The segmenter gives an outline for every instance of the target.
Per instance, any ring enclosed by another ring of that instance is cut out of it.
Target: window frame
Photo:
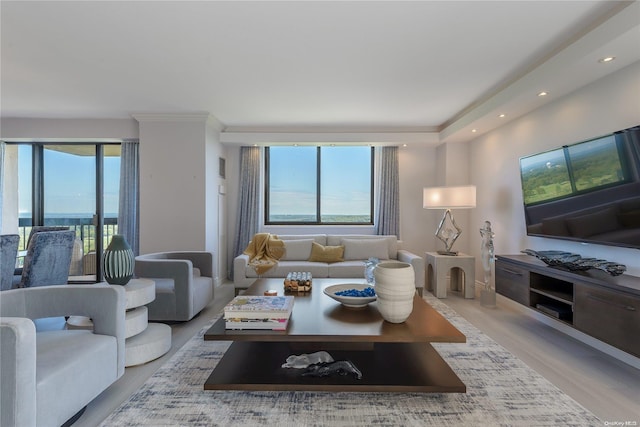
[[[370,180],[369,193],[370,191],[369,216],[370,220],[365,222],[330,222],[322,221],[321,208],[321,177],[322,147],[320,144],[316,149],[316,221],[270,221],[269,207],[270,203],[270,147],[266,145],[264,153],[265,164],[264,187],[264,224],[269,226],[274,225],[288,225],[295,226],[299,225],[322,226],[330,226],[343,225],[358,226],[365,225],[370,226],[374,225],[375,176],[375,147],[370,146]]]

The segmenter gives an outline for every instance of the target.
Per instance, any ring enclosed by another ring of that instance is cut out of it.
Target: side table
[[[451,290],[462,291],[462,280],[461,276],[464,276],[464,297],[473,299],[475,294],[474,284],[475,280],[475,257],[466,254],[460,253],[456,256],[442,255],[435,252],[426,252],[425,256],[426,260],[425,265],[425,285],[428,290],[432,291],[437,298],[446,298],[447,289],[446,274],[451,271],[450,279],[451,285]]]
[[[142,364],[154,360],[168,352],[171,347],[171,329],[168,325],[160,323],[148,323],[148,310],[146,305],[155,299],[155,282],[150,279],[131,279],[124,287],[126,294],[125,332],[125,366],[128,367]],[[67,321],[67,329],[93,329],[93,324],[90,318],[80,316],[71,316]],[[94,285],[106,285],[105,281]]]
[[[155,282],[150,279],[131,279],[125,286],[127,300],[126,307],[126,317],[125,326],[126,332],[125,351],[125,366],[128,367],[142,364],[154,360],[168,352],[171,347],[171,329],[168,325],[160,323],[148,323],[148,311],[146,305],[155,299]]]

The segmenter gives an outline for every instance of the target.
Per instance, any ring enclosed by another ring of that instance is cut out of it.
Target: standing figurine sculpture
[[[491,228],[491,223],[485,220],[484,227],[480,229],[480,234],[482,238],[481,255],[481,259],[484,275],[484,285],[481,291],[481,296],[480,300],[482,306],[491,307],[495,307],[496,303],[496,298],[495,289],[492,284],[493,280],[494,264],[494,249],[493,240],[494,234]]]

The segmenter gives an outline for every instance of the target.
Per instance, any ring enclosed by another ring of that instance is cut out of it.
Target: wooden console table
[[[323,294],[323,288],[333,284],[358,282],[352,279],[314,279],[311,293],[295,294],[295,303],[287,331],[241,330],[226,330],[222,317],[204,334],[204,340],[234,341],[203,386],[207,390],[277,390],[420,392],[466,392],[466,387],[432,346],[433,342],[466,343],[466,337],[418,295],[414,296],[413,312],[404,323],[394,324],[384,321],[378,311],[376,301],[361,309],[349,309]],[[315,378],[301,376],[303,370],[280,367],[289,355],[314,352],[322,350],[329,352],[335,360],[351,360],[362,373],[362,379],[346,376]],[[251,295],[262,295],[265,290],[274,289],[284,296],[283,279],[258,279],[245,293]]]
[[[496,292],[519,303],[628,353],[640,358],[640,282],[640,278],[627,275],[613,276],[599,270],[573,271],[560,267],[551,267],[531,255],[498,255],[495,263],[496,277],[495,283]]]

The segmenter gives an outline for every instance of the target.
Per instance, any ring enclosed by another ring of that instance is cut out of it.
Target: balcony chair
[[[66,226],[32,226],[28,237],[26,243],[25,248],[27,248],[31,242],[33,235],[39,232],[56,231],[65,231],[70,229]],[[14,288],[20,282],[22,277],[23,267],[16,267],[14,273],[13,284]]]
[[[99,285],[62,285],[44,287],[13,289],[2,292],[0,299],[0,426],[40,427],[59,426],[82,413],[87,404],[123,375],[125,366],[125,316],[126,296],[123,286]],[[66,315],[88,316],[93,320],[94,330],[72,330],[36,331],[34,319]]]
[[[27,253],[25,257],[21,275],[17,279],[14,275],[14,287],[23,288],[66,284],[68,280],[69,270],[74,244],[76,238],[75,231],[71,230],[64,231],[41,231],[33,233],[27,248]]]
[[[213,298],[213,254],[205,251],[192,251],[190,252],[164,252],[141,255],[135,258],[135,273],[137,277],[154,279],[156,286],[156,299],[147,305],[149,320],[162,321],[188,321],[201,311]]]
[[[8,290],[12,288],[14,271],[16,263],[16,260],[20,237],[16,234],[9,235],[0,235],[0,291]]]

